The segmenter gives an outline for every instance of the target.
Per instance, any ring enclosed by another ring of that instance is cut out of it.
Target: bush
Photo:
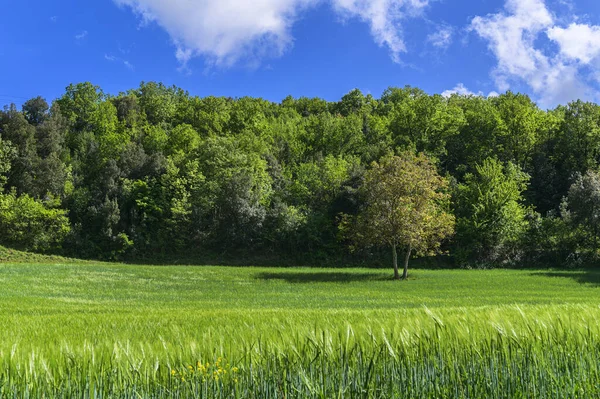
[[[47,205],[27,195],[17,196],[14,190],[7,194],[0,194],[0,244],[24,250],[45,251],[58,248],[70,230],[69,221],[64,210],[53,208],[50,200]]]

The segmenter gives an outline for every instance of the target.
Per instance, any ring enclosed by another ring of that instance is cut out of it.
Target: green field
[[[558,397],[597,397],[600,393],[600,272],[592,271],[504,270],[414,270],[407,282],[390,281],[391,270],[140,266],[101,264],[20,264],[0,263],[0,363],[0,397],[283,397],[348,398],[379,397]]]

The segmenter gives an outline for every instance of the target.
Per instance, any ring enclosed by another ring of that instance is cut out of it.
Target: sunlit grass
[[[593,271],[507,271],[415,270],[408,282],[392,282],[390,270],[348,269],[344,270],[259,268],[130,266],[102,264],[60,265],[38,264],[0,264],[0,321],[0,396],[9,397],[373,397],[592,397],[600,394],[600,295],[599,274]]]

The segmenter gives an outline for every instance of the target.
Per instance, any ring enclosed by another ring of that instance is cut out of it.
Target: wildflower
[[[175,375],[176,373],[177,372],[173,369],[172,371],[171,369],[171,375]]]
[[[230,370],[235,373],[236,372],[238,371],[238,368],[236,367],[234,367]]]

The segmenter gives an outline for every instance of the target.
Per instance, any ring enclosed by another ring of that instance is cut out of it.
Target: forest
[[[416,87],[389,88],[378,98],[353,90],[334,103],[318,98],[286,98],[278,104],[258,98],[196,97],[179,88],[152,82],[113,96],[90,83],[71,85],[51,104],[39,96],[24,103],[20,109],[12,103],[0,110],[0,245],[22,250],[104,260],[136,260],[183,254],[198,256],[231,254],[308,262],[360,262],[371,265],[392,257],[388,249],[372,245],[357,245],[349,235],[347,221],[365,208],[364,177],[383,158],[408,152],[426,158],[446,180],[447,210],[456,220],[454,233],[444,240],[438,252],[448,265],[459,267],[521,267],[544,264],[556,267],[574,267],[595,262],[599,256],[600,214],[600,106],[579,100],[547,111],[540,108],[526,95],[507,92],[496,97],[430,95]]]

